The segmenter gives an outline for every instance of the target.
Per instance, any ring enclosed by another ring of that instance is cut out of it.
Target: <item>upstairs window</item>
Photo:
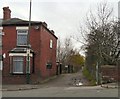
[[[54,40],[50,39],[50,47],[52,50],[53,46],[53,41]]]
[[[27,40],[28,30],[17,30],[17,45],[20,46],[26,46],[27,44]]]

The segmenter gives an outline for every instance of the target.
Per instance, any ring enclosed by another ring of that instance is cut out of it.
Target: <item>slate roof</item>
[[[29,25],[29,21],[20,19],[18,18],[12,18],[10,19],[5,20],[1,19],[0,20],[0,26],[28,26]],[[32,26],[37,25],[43,25],[55,38],[58,39],[54,34],[54,31],[53,30],[49,30],[47,27],[47,24],[45,22],[37,21],[31,21],[31,24]]]
[[[10,18],[12,19],[5,20],[1,21],[3,20],[0,21],[0,25],[5,26],[13,25],[18,26],[23,26],[24,24],[24,26],[29,24],[29,21],[20,19],[18,18]],[[37,25],[43,23],[39,21],[31,21],[32,26],[33,25]]]

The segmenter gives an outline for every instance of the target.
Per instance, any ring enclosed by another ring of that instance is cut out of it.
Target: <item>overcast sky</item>
[[[104,0],[32,0],[32,20],[35,21],[45,21],[48,25],[49,28],[54,30],[55,31],[55,35],[62,38],[62,39],[71,35],[79,33],[78,32],[79,24],[84,23],[86,15],[90,10],[90,8],[93,12],[97,7],[97,5],[102,1],[106,1]],[[10,10],[11,8],[12,14],[11,12],[12,17],[20,18],[23,19],[28,20],[29,16],[29,0],[0,0],[0,18],[4,17],[3,16],[3,12],[2,8],[6,6],[9,6]],[[120,0],[108,0],[109,5],[114,8],[114,14],[117,18],[118,6],[118,1]]]

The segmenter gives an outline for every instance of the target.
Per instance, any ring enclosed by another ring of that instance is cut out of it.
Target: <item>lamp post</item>
[[[30,0],[30,5],[29,18],[29,25],[27,39],[27,52],[26,50],[27,55],[26,62],[27,62],[26,67],[26,83],[29,84],[30,82],[30,39],[29,35],[30,35],[31,21],[31,12],[32,0]]]

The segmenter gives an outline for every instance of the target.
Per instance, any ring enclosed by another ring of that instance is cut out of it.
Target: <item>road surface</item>
[[[3,97],[118,97],[118,90],[116,89],[110,89],[102,88],[99,86],[95,87],[46,87],[32,90],[16,91],[4,91],[3,93]]]
[[[38,85],[38,89],[27,90],[17,91],[3,91],[2,93],[3,97],[118,97],[118,89],[116,88],[112,89],[103,88],[99,86],[85,86],[89,84],[89,83],[84,77],[82,74],[81,70],[80,72],[72,74],[63,74],[57,77],[57,78],[50,81],[41,85]],[[78,86],[74,85],[75,78],[78,82],[78,80],[82,82],[84,86]]]

